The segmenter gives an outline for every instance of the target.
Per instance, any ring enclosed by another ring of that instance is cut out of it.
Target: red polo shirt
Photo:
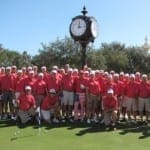
[[[15,89],[15,80],[14,76],[10,74],[11,75],[7,75],[7,74],[3,76],[2,79],[2,90],[7,91],[9,90],[12,91]]]
[[[31,108],[35,107],[35,99],[33,95],[29,94],[30,95],[26,94],[21,94],[18,99],[19,107],[19,109],[26,111],[30,109]]]
[[[30,86],[31,86],[32,90],[34,89],[34,85],[36,81],[37,80],[33,77],[34,78],[29,77],[27,78],[25,78],[24,81],[24,86]],[[26,87],[24,87],[24,88],[25,88]]]
[[[114,93],[115,96],[116,94],[116,92],[117,84],[113,82],[109,82],[108,81],[104,82],[102,89],[103,96],[104,95],[106,95],[108,90],[111,89],[113,89]]]
[[[96,79],[99,83],[101,87],[102,88],[104,84],[105,80],[104,77],[100,76],[97,78]]]
[[[94,78],[95,79],[89,79],[88,86],[89,93],[94,94],[92,95],[97,95],[98,97],[99,93],[100,95],[101,89],[99,82]]]
[[[47,110],[51,108],[58,100],[58,97],[57,96],[53,96],[47,95],[49,96],[46,96],[43,100],[41,107],[42,110]]]
[[[47,72],[43,72],[44,76],[43,78],[45,82],[47,81],[50,76],[51,75]]]
[[[60,80],[59,76],[58,77],[57,74],[55,78],[51,77],[48,78],[46,82],[48,91],[51,89],[55,89],[56,92],[59,92],[61,89],[61,78]]]
[[[87,87],[88,83],[86,79],[84,78],[77,77],[75,80],[75,91],[79,93],[85,93],[85,88]],[[81,87],[84,86],[84,88]]]
[[[35,94],[38,95],[42,94],[40,95],[45,94],[46,94],[47,90],[47,86],[45,81],[41,79],[37,79],[37,80],[34,85]]]
[[[137,98],[138,91],[138,87],[139,87],[137,83],[134,81],[132,82],[127,83],[124,89],[124,94],[128,97],[133,98]]]
[[[149,82],[143,83],[145,82],[141,82],[139,86],[138,93],[138,97],[145,98],[146,98],[150,97],[150,83]]]
[[[105,96],[103,99],[103,105],[104,109],[117,109],[118,106],[116,97],[115,96],[109,97],[110,96]]]
[[[24,92],[25,88],[24,90],[24,78],[22,77],[17,77],[15,80],[15,92]]]
[[[115,87],[116,92],[115,90],[117,96],[119,96],[123,95],[123,93],[124,87],[123,82],[119,81],[114,82],[116,83],[116,89]]]
[[[62,81],[62,89],[68,91],[74,91],[74,85],[75,87],[74,82],[75,81],[73,76],[71,75],[64,75]]]

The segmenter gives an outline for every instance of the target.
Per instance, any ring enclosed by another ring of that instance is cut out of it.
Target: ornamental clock
[[[87,12],[85,6],[83,8],[82,14],[84,15],[80,15],[76,16],[73,18],[69,27],[71,37],[75,40],[73,41],[77,41],[81,44],[82,48],[81,53],[82,69],[87,63],[86,49],[87,45],[91,42],[94,42],[95,39],[98,35],[99,27],[97,21],[94,17],[88,16],[86,16]]]
[[[80,36],[84,35],[85,31],[86,31],[87,27],[85,20],[82,18],[77,18],[73,20],[70,27],[71,34],[74,36],[80,37]]]
[[[98,35],[98,30],[99,30],[97,21],[96,20],[94,17],[89,17],[84,15],[80,15],[78,16],[77,16],[73,18],[71,23],[70,26],[70,34],[72,38],[76,41],[80,41],[78,42],[82,41],[93,42],[94,40]]]
[[[99,29],[98,24],[95,18],[93,17],[91,17],[91,33],[94,38],[95,38],[99,35],[98,34]]]

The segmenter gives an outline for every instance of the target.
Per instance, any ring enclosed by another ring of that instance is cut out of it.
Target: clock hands
[[[80,21],[79,19],[78,27],[80,30],[81,26]]]

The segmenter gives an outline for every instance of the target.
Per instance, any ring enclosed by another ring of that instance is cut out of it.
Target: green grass
[[[148,129],[146,126],[128,125],[124,124],[120,125],[118,131],[106,131],[103,126],[97,125],[91,125],[89,126],[85,124],[69,124],[51,125],[47,126],[43,125],[39,134],[37,126],[17,127],[15,124],[8,121],[0,122],[0,145],[2,150],[58,150],[100,150],[98,149],[107,150],[150,150],[150,134]],[[17,135],[14,136],[15,131]],[[18,130],[20,133],[17,132]]]

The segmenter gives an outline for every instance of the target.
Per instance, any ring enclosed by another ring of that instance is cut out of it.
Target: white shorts
[[[21,93],[22,92],[15,92],[15,96],[16,100],[17,100]]]
[[[127,111],[137,111],[137,100],[134,98],[127,97],[126,101],[126,105]]]
[[[117,110],[113,110],[115,111],[105,112],[104,113],[104,124],[106,125],[110,125],[110,124],[112,120],[112,115],[115,114],[116,114],[117,117]]]
[[[63,96],[61,104],[64,105],[68,105],[73,106],[74,100],[74,92],[65,91],[64,89],[63,94]]]
[[[41,110],[41,115],[44,120],[50,120],[50,111],[48,110]]]
[[[139,97],[138,101],[139,100],[138,106],[138,110],[141,112],[144,111],[144,107],[145,107],[145,111],[148,112],[150,112],[150,98],[143,98]]]
[[[126,107],[125,108],[127,107],[126,100],[127,102],[127,96],[124,96],[123,100],[122,101],[122,107]]]

